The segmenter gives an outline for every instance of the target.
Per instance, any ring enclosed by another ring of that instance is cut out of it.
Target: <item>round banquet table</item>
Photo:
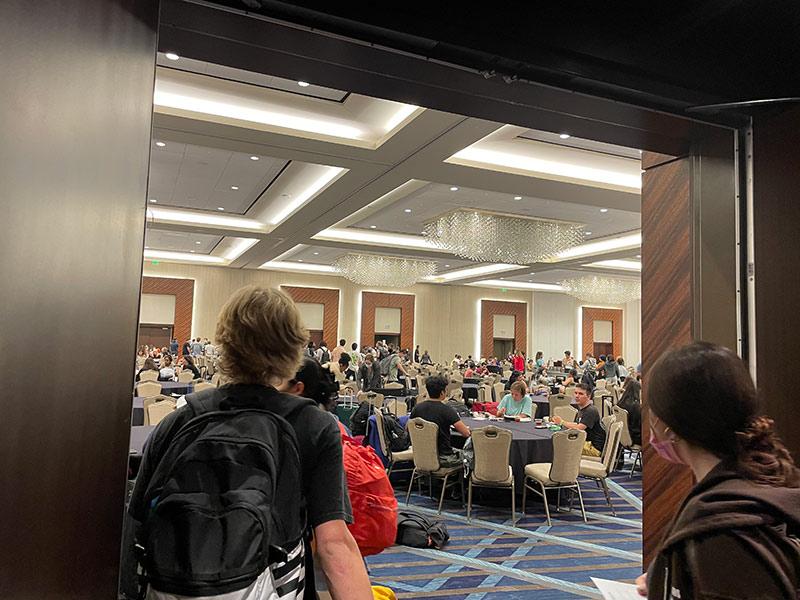
[[[524,467],[528,464],[540,462],[551,462],[553,457],[553,450],[552,441],[553,431],[546,429],[536,429],[534,421],[524,423],[502,420],[495,421],[485,420],[477,420],[473,418],[464,418],[463,420],[472,430],[492,425],[499,428],[511,431],[513,435],[509,461],[514,476],[516,492],[521,493],[523,488],[524,472]],[[463,446],[463,439],[457,432],[452,432],[454,446]]]
[[[134,397],[133,399],[132,418],[131,422],[132,426],[142,426],[144,423],[144,412],[143,405],[144,397]]]
[[[193,383],[186,383],[170,381],[155,381],[161,384],[161,394],[167,396],[172,394],[183,395],[193,392]]]

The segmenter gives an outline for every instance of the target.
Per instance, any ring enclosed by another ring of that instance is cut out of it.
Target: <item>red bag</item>
[[[362,556],[375,555],[395,543],[397,531],[397,501],[392,487],[381,461],[371,447],[358,446],[344,439],[343,444],[343,461],[354,519],[354,523],[348,527],[359,547]]]

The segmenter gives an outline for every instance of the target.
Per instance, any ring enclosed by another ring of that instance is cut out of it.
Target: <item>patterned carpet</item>
[[[602,492],[592,481],[582,481],[581,486],[589,522],[584,524],[579,511],[557,513],[551,503],[552,526],[547,526],[542,501],[534,494],[528,494],[526,515],[521,518],[519,501],[517,508],[517,522],[511,525],[509,493],[475,489],[471,524],[467,522],[466,513],[459,500],[445,500],[442,516],[445,520],[451,537],[448,545],[441,551],[396,546],[367,559],[373,584],[386,586],[394,590],[399,598],[435,598],[441,600],[546,600],[560,598],[601,597],[589,577],[631,582],[641,573],[641,473],[636,472],[631,480],[625,470],[613,476],[609,485],[616,516],[612,516]],[[435,518],[437,503],[426,495],[411,494],[411,508]],[[401,509],[405,508],[405,484],[399,476],[395,484]]]

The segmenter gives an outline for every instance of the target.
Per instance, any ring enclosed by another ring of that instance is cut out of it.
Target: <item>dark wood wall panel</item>
[[[794,357],[797,347],[797,336],[800,331],[800,276],[798,270],[800,263],[800,245],[796,241],[800,224],[800,151],[800,109],[795,108],[779,115],[757,118],[754,123],[753,143],[754,181],[754,209],[756,348],[757,384],[763,400],[765,412],[774,419],[779,433],[793,454],[795,461],[800,461],[800,419],[796,418],[797,395],[795,387],[785,380],[786,361],[776,360],[776,356]]]
[[[662,353],[671,347],[689,343],[693,334],[693,297],[692,282],[693,264],[692,243],[693,237],[690,189],[690,157],[684,157],[670,162],[652,161],[645,152],[642,159],[645,164],[658,162],[658,166],[647,169],[643,175],[642,204],[643,267],[642,272],[642,343],[644,378],[644,401],[646,405],[646,384],[647,370]],[[643,492],[644,502],[644,565],[648,565],[660,541],[664,527],[668,524],[681,500],[692,485],[691,472],[685,467],[675,465],[660,459],[647,443],[648,430],[645,422],[643,429],[643,439],[645,443]]]
[[[414,349],[414,322],[415,296],[411,294],[398,294],[371,292],[364,291],[362,295],[361,336],[361,347],[374,345],[375,327],[375,308],[399,308],[401,312],[401,322],[400,343],[401,349]]]
[[[481,300],[481,357],[489,357],[493,355],[494,349],[493,335],[494,327],[494,315],[512,315],[515,319],[515,349],[519,349],[522,353],[526,353],[527,345],[527,320],[528,304],[520,302]],[[477,360],[480,357],[473,357]]]
[[[323,304],[323,341],[327,343],[329,348],[334,348],[338,343],[339,309],[340,290],[337,289],[314,288],[290,286],[281,286],[281,289],[290,295],[296,303]]]
[[[192,333],[193,305],[195,280],[174,278],[143,276],[142,281],[142,294],[175,295],[175,315],[173,335],[181,344],[185,341],[189,340]]]
[[[586,353],[593,351],[593,322],[597,320],[612,321],[612,343],[613,353],[615,357],[622,355],[623,347],[623,311],[619,309],[605,309],[589,307],[582,307],[582,341],[583,347],[581,350],[582,354],[575,358],[582,360]]]
[[[0,306],[0,379],[3,385],[0,436],[0,595],[3,600],[108,600],[116,598],[127,467],[146,209],[158,2],[131,0],[78,0],[32,4],[25,0],[0,1],[0,131],[0,239],[2,302]]]

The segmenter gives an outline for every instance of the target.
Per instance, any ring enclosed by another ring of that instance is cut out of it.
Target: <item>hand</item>
[[[647,572],[638,577],[635,581],[635,585],[637,586],[637,591],[641,597],[647,597]]]
[[[562,418],[556,415],[557,416],[553,416],[551,419],[552,422],[557,425],[561,425],[562,421],[563,421]]]

